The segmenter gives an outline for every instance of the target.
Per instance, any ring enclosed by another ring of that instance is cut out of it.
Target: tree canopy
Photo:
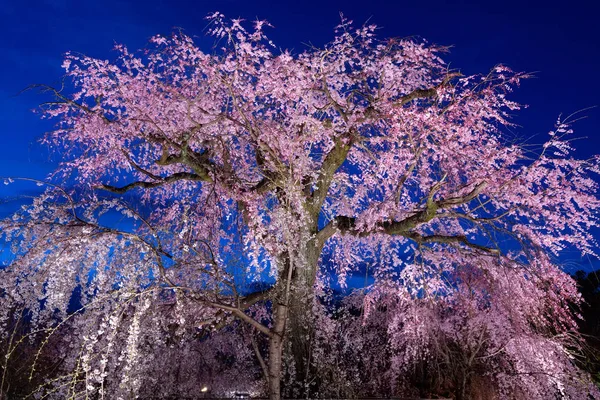
[[[63,65],[74,90],[40,86],[53,98],[42,105],[43,114],[59,123],[43,140],[62,159],[44,194],[1,224],[4,240],[12,245],[13,260],[1,272],[0,321],[8,338],[14,309],[27,309],[32,323],[46,334],[65,330],[65,344],[58,347],[64,372],[40,388],[61,399],[91,393],[112,398],[149,394],[200,396],[206,384],[214,394],[243,390],[278,396],[350,396],[451,393],[458,398],[471,398],[477,390],[502,398],[548,399],[558,395],[579,398],[596,390],[574,361],[580,348],[574,311],[581,299],[573,280],[561,270],[556,257],[567,247],[593,256],[597,244],[588,230],[598,223],[598,185],[590,174],[599,172],[599,159],[581,160],[572,157],[570,118],[560,119],[541,145],[535,147],[511,135],[510,115],[521,107],[508,96],[526,75],[500,65],[483,75],[465,76],[442,61],[446,48],[413,39],[377,39],[372,25],[357,28],[343,19],[332,43],[296,54],[279,50],[262,32],[267,22],[255,21],[253,29],[216,13],[209,18],[216,47],[206,53],[183,33],[152,38],[148,47],[135,53],[118,44],[116,60],[101,60],[76,53],[67,54]],[[332,296],[332,285],[359,271],[373,282],[341,300]]]

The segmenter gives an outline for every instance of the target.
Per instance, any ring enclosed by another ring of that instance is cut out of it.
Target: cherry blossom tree
[[[594,256],[595,242],[588,229],[598,223],[597,184],[590,175],[599,172],[598,159],[578,160],[572,154],[570,119],[560,119],[541,145],[533,148],[506,134],[512,125],[509,118],[520,106],[507,97],[525,76],[498,65],[485,75],[464,76],[440,58],[447,49],[411,39],[377,40],[374,26],[355,27],[343,19],[332,43],[297,54],[278,50],[262,32],[267,23],[258,20],[250,31],[241,20],[227,20],[217,12],[209,17],[216,48],[206,53],[183,33],[152,38],[147,49],[134,53],[119,44],[114,62],[68,53],[63,64],[74,90],[39,86],[53,98],[42,106],[43,115],[58,121],[58,127],[42,140],[62,159],[45,192],[1,225],[5,241],[12,245],[12,260],[0,279],[3,328],[15,306],[30,310],[32,324],[50,333],[70,320],[74,333],[64,361],[72,372],[48,383],[49,390],[61,397],[93,392],[100,396],[129,398],[148,388],[149,376],[160,388],[161,372],[171,377],[192,372],[174,372],[160,358],[175,352],[203,371],[203,379],[232,383],[226,370],[235,362],[242,366],[235,381],[260,392],[261,373],[270,399],[280,399],[282,379],[290,395],[359,393],[342,387],[365,384],[370,393],[402,393],[417,368],[463,399],[474,386],[477,376],[494,384],[501,398],[548,398],[553,395],[573,395],[592,390],[572,359],[577,350],[575,317],[570,309],[580,301],[574,282],[561,271],[555,257],[566,247]],[[334,317],[324,303],[333,280],[345,285],[347,275],[366,269],[376,282],[347,304],[361,315],[346,319]],[[380,374],[369,384],[356,375]],[[189,390],[198,395],[203,385]]]

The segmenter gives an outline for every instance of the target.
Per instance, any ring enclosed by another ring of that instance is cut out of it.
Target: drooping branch
[[[43,103],[43,105],[68,105],[75,108],[80,110],[86,113],[86,114],[99,116],[104,122],[109,123],[113,122],[105,115],[99,112],[94,111],[84,104],[80,103],[68,98],[68,97],[61,93],[62,89],[60,90],[48,85],[44,84],[33,84],[24,90],[39,89],[43,92],[51,92],[57,99],[57,101]],[[98,103],[98,98],[96,100]]]
[[[98,188],[105,190],[115,193],[119,194],[123,194],[130,190],[137,188],[153,188],[169,184],[178,181],[182,180],[201,181],[210,181],[210,178],[201,176],[194,173],[184,172],[179,172],[174,174],[157,181],[153,182],[145,181],[136,181],[121,187],[119,187],[108,185],[102,185]]]

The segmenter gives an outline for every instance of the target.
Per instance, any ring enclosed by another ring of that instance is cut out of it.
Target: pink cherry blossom
[[[38,391],[57,398],[88,394],[103,398],[131,398],[137,396],[200,396],[205,385],[217,396],[239,389],[270,396],[321,396],[325,397],[429,395],[419,384],[462,398],[484,386],[496,398],[581,398],[597,391],[574,359],[580,349],[572,308],[581,302],[574,283],[561,269],[556,257],[566,249],[596,256],[597,245],[589,229],[598,224],[598,158],[579,160],[572,153],[570,118],[560,119],[543,144],[533,148],[509,137],[510,115],[521,108],[509,95],[527,75],[498,65],[485,75],[464,76],[443,61],[444,48],[411,39],[376,39],[376,26],[355,27],[343,19],[331,44],[297,53],[278,50],[264,34],[264,21],[249,25],[216,13],[208,18],[216,49],[204,52],[186,35],[154,36],[146,49],[134,52],[119,44],[115,60],[102,60],[69,52],[63,64],[74,91],[45,88],[53,97],[42,109],[58,126],[43,139],[62,161],[45,193],[1,224],[4,240],[12,246],[13,259],[0,278],[0,323],[7,338],[11,310],[29,309],[33,325],[51,336],[58,328],[71,332],[60,378],[50,379]],[[375,282],[336,305],[329,287],[365,270]],[[68,314],[73,292],[80,291],[81,312]]]

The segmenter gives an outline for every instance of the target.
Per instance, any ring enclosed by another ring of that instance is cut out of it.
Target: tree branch
[[[96,112],[85,105],[77,102],[67,97],[61,93],[62,89],[60,90],[48,85],[44,84],[35,84],[29,86],[24,90],[27,90],[39,88],[41,92],[52,92],[56,98],[61,101],[42,103],[48,105],[53,105],[64,104],[70,105],[88,114],[99,116],[104,122],[109,123],[113,122],[105,115],[100,112]],[[98,102],[99,97],[95,100]]]
[[[348,135],[346,136],[335,138],[335,144],[325,158],[320,169],[316,184],[316,188],[312,195],[312,202],[309,203],[310,212],[314,217],[318,215],[329,190],[332,181],[335,173],[339,167],[343,164],[352,146],[353,142],[351,137]]]
[[[465,195],[436,201],[433,200],[435,193],[439,190],[445,179],[445,176],[431,188],[424,208],[410,216],[400,221],[387,221],[377,224],[373,230],[363,231],[359,231],[356,227],[356,219],[352,217],[342,216],[337,216],[320,230],[316,235],[316,244],[321,248],[328,239],[338,231],[344,234],[349,234],[360,237],[365,237],[375,232],[385,233],[391,235],[400,235],[414,240],[418,239],[423,242],[434,241],[434,239],[444,240],[445,236],[435,235],[425,237],[420,236],[411,230],[415,228],[420,224],[428,222],[436,217],[437,210],[467,203],[477,197],[487,185],[485,181],[476,185],[474,189]],[[471,247],[475,247],[479,245],[470,246],[465,237],[461,240],[455,239],[449,239],[455,242],[462,241]]]
[[[244,311],[253,305],[261,301],[269,299],[272,294],[273,290],[272,287],[263,291],[257,292],[252,293],[242,298],[237,300],[238,305],[237,309]],[[223,320],[212,328],[217,329],[222,328],[227,325],[227,320]],[[215,317],[223,316],[223,309],[221,308],[215,315]]]
[[[269,380],[270,378],[268,368],[261,353],[257,343],[256,344],[256,339],[252,331],[248,334],[252,337],[250,337],[253,349],[258,360],[264,377],[267,382],[267,386],[269,384]]]
[[[102,185],[98,187],[101,189],[106,190],[114,193],[121,194],[125,193],[130,190],[138,187],[143,188],[152,188],[172,183],[180,180],[203,181],[211,181],[205,177],[193,173],[185,172],[179,172],[174,174],[155,182],[141,181],[137,181],[126,185],[122,187],[118,187],[109,185]]]
[[[463,196],[454,197],[443,200],[438,203],[438,208],[447,208],[452,206],[466,203],[472,200],[478,196],[483,190],[487,186],[487,182],[483,181],[475,186],[473,190],[467,194]]]
[[[467,237],[463,235],[450,236],[442,235],[431,235],[423,236],[413,232],[402,235],[413,240],[418,243],[436,243],[457,244],[461,244],[466,246],[472,249],[481,251],[495,255],[500,255],[500,249],[488,247],[474,243],[469,241]]]
[[[246,314],[241,310],[239,308],[223,304],[212,302],[207,302],[207,304],[213,307],[223,309],[223,310],[232,312],[236,317],[249,324],[255,328],[269,337],[273,337],[273,332],[267,327]]]
[[[273,332],[268,327],[257,321],[248,315],[244,313],[244,311],[238,307],[206,299],[200,296],[196,293],[197,294],[192,294],[192,298],[197,301],[208,306],[225,311],[228,311],[241,320],[247,323],[269,337],[273,337]],[[175,288],[182,290],[186,288],[177,287]]]
[[[427,89],[416,89],[404,96],[394,103],[394,106],[401,107],[412,101],[417,99],[421,99],[437,97],[438,89],[442,88],[448,85],[450,81],[456,77],[462,76],[461,72],[453,72],[455,73],[450,73],[437,85],[431,88]]]

